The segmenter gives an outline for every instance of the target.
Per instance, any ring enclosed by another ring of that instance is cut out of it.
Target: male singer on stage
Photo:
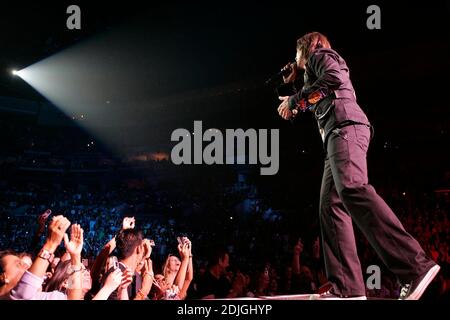
[[[368,178],[366,156],[372,132],[370,122],[358,104],[346,63],[338,53],[332,49],[326,37],[320,33],[315,32],[304,35],[297,42],[296,62],[284,68],[292,71],[284,78],[285,82],[294,82],[299,69],[304,69],[304,86],[299,92],[289,97],[280,97],[281,103],[278,109],[279,114],[283,119],[288,120],[306,111],[314,112],[326,152],[323,177],[320,194],[320,218],[322,242],[326,273],[332,287],[329,291],[310,297],[318,299],[366,299],[366,291],[356,247],[352,222],[357,225],[386,266],[395,274],[402,285],[400,299],[413,300],[419,299],[441,268],[426,255],[419,244],[404,228],[395,214],[369,183]]]

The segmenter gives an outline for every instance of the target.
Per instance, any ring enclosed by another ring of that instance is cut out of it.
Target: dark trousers
[[[394,213],[368,182],[367,165],[366,156],[370,140],[370,128],[365,125],[350,125],[334,130],[329,136],[326,143],[327,158],[326,157],[320,197],[320,219],[325,266],[328,279],[333,285],[336,293],[347,296],[352,295],[365,295],[365,287],[360,262],[358,258],[352,222],[357,225],[386,266],[396,275],[401,282],[411,281],[423,274],[434,265],[433,261],[427,257],[417,241],[410,234],[406,232],[401,223]]]

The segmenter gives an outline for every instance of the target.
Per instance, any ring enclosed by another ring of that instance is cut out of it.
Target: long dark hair
[[[70,260],[66,260],[68,261],[61,262],[58,264],[52,276],[48,282],[46,284],[43,289],[44,292],[60,291],[64,291],[61,288],[65,280],[67,280],[70,276],[67,272],[71,262]]]
[[[306,62],[314,50],[321,48],[332,48],[326,36],[318,32],[312,32],[307,34],[306,34],[297,40],[297,50],[302,53],[302,57]]]

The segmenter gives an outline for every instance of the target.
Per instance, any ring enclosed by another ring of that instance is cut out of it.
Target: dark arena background
[[[276,112],[280,102],[276,90],[282,78],[265,83],[295,57],[297,38],[314,30],[326,35],[332,46],[347,62],[359,104],[375,129],[367,156],[369,180],[409,232],[441,269],[421,298],[428,301],[449,301],[450,108],[448,96],[450,1],[404,2],[363,1],[227,2],[222,1],[166,3],[61,1],[55,4],[16,2],[2,6],[0,22],[0,235],[2,298],[9,299],[7,259],[17,258],[28,273],[37,269],[35,265],[53,231],[51,220],[60,215],[82,228],[83,299],[92,299],[106,279],[105,266],[123,251],[123,221],[127,217],[134,217],[135,225],[124,228],[142,231],[142,238],[154,240],[155,246],[141,245],[144,256],[151,253],[152,267],[138,261],[129,295],[151,300],[216,298],[309,299],[327,286],[319,218],[319,199],[325,153],[314,116],[309,112],[299,115],[295,121],[285,121]],[[202,121],[202,130],[225,133],[227,129],[279,129],[278,171],[273,175],[260,175],[261,163],[205,164],[174,164],[171,153],[177,142],[170,139],[175,129],[185,128],[194,142],[194,121]],[[355,224],[357,247],[368,299],[398,299],[401,287],[395,276],[383,263]],[[54,255],[62,260],[50,264],[44,273],[44,292],[57,272],[72,276],[74,259],[61,238]],[[70,283],[61,281],[52,289],[60,293],[48,299],[72,298]],[[370,4],[380,8],[380,28],[369,28]],[[145,274],[154,280],[151,291],[143,293],[134,283],[145,280]],[[183,267],[186,289],[168,285],[178,280]],[[115,237],[114,249],[103,257],[105,245]],[[189,238],[182,246],[178,248],[177,237]],[[124,269],[120,286],[127,286]],[[57,271],[67,259],[66,270]],[[73,4],[80,10],[67,12]]]

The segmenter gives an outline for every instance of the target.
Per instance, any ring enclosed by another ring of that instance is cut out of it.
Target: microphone
[[[267,84],[269,84],[275,81],[280,78],[289,74],[292,72],[292,65],[297,63],[294,61],[290,63],[289,62],[290,68],[280,70],[277,74],[274,75],[265,82]]]

